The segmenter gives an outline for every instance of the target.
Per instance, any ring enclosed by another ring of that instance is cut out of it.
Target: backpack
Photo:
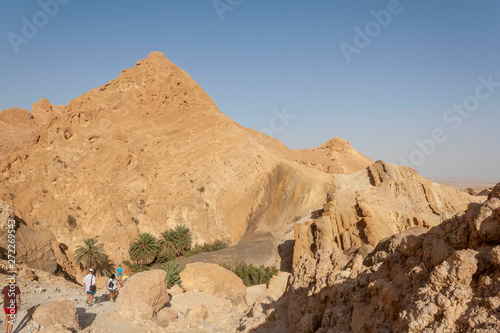
[[[114,284],[112,280],[113,279],[110,279],[108,284],[108,288],[111,289],[115,288],[114,287]]]

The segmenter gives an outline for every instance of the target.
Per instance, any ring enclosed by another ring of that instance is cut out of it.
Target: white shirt
[[[107,288],[110,290],[115,290],[117,289],[117,285],[118,281],[116,279],[112,279],[110,278],[107,283]],[[113,287],[111,288],[109,288],[109,282],[112,282],[113,283]]]
[[[90,286],[95,284],[95,277],[94,275],[89,273],[84,277],[83,282],[84,283],[86,292],[89,291],[90,291]]]

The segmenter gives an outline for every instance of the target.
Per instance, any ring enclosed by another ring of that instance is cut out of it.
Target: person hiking
[[[15,278],[13,281],[8,283],[3,289],[2,294],[4,297],[4,311],[6,315],[5,322],[5,333],[12,333],[13,327],[15,323],[15,318],[17,311],[21,309],[20,289],[16,285]]]
[[[118,268],[117,266],[117,272],[116,277],[119,282],[121,287],[123,286],[122,277],[122,273],[123,269],[121,263]]]
[[[96,292],[96,279],[94,275],[94,271],[91,267],[88,274],[84,277],[83,281],[85,289],[85,291],[87,294],[87,304],[92,307],[92,303],[94,299],[94,296]]]
[[[116,278],[115,279],[115,274],[111,274],[111,276],[107,283],[107,287],[109,292],[110,292],[110,300],[111,302],[115,302],[115,300],[117,293],[117,288],[118,282]]]

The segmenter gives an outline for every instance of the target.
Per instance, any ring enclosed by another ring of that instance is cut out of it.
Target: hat
[[[89,270],[90,272],[94,272],[94,271],[91,267]]]

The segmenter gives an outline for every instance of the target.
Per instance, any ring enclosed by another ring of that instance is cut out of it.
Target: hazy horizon
[[[468,180],[489,181],[500,180],[498,145],[500,138],[494,135],[500,119],[500,67],[498,63],[500,3],[493,1],[468,2],[447,0],[437,3],[409,1],[364,1],[353,3],[334,1],[311,3],[290,1],[283,5],[261,1],[193,1],[188,4],[180,1],[153,1],[137,6],[137,2],[123,1],[118,5],[110,3],[43,0],[39,2],[7,2],[1,4],[1,53],[0,109],[15,107],[31,109],[32,103],[44,98],[57,105],[66,104],[72,99],[117,77],[122,69],[129,68],[153,51],[160,51],[194,78],[212,98],[222,112],[240,124],[272,135],[292,149],[313,148],[337,136],[348,140],[354,148],[372,159],[401,164],[409,164],[427,178],[441,180]],[[272,122],[278,115],[288,114],[284,122]],[[28,31],[31,23],[37,31]]]

